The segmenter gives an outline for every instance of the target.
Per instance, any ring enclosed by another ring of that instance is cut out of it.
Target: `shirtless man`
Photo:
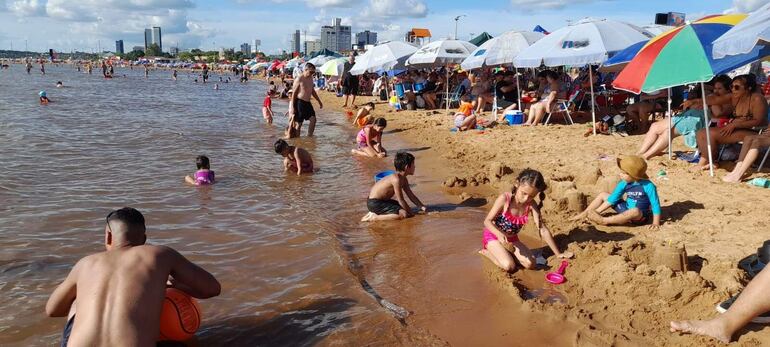
[[[303,173],[313,173],[314,170],[312,158],[308,151],[302,148],[291,146],[285,141],[280,139],[275,142],[274,147],[275,152],[283,156],[285,161],[283,163],[285,172],[291,171],[299,175]]]
[[[192,263],[173,249],[162,246],[145,245],[146,240],[144,218],[140,212],[132,208],[124,207],[109,214],[106,219],[105,244],[107,251],[87,256],[77,262],[65,280],[53,292],[46,305],[46,312],[49,317],[64,317],[70,315],[62,336],[62,346],[155,346],[159,334],[160,314],[167,284],[200,299],[208,298],[219,295],[221,288],[219,283],[211,274]]]
[[[290,125],[288,138],[299,137],[302,124],[305,120],[309,120],[308,136],[313,136],[316,122],[316,116],[311,101],[311,97],[316,99],[321,109],[323,108],[323,104],[316,92],[314,88],[314,84],[313,77],[316,71],[315,65],[306,62],[305,68],[301,75],[294,80],[292,91],[289,102]]]
[[[418,199],[409,186],[407,175],[414,175],[415,169],[414,156],[409,153],[401,152],[396,154],[394,161],[394,165],[396,172],[376,182],[370,191],[367,202],[368,213],[360,221],[373,221],[398,220],[410,217],[414,215],[411,208],[407,203],[404,197],[404,193],[423,212],[427,212],[427,207]]]

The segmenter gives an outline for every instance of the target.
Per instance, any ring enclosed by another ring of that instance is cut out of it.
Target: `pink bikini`
[[[499,215],[493,220],[493,224],[504,234],[509,242],[514,242],[519,240],[517,235],[523,226],[528,222],[529,206],[526,207],[523,215],[513,215],[510,211],[511,194],[506,192],[506,201],[504,206],[503,213]],[[486,228],[485,227],[483,234],[483,248],[486,249],[487,244],[491,241],[497,241],[498,239],[496,235]]]

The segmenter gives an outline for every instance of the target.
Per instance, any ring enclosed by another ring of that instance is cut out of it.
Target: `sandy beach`
[[[717,343],[707,338],[669,333],[670,320],[710,318],[716,315],[714,305],[740,291],[747,282],[744,272],[737,267],[738,261],[754,252],[770,235],[766,230],[767,191],[744,184],[726,184],[719,179],[732,167],[724,165],[713,179],[706,172],[688,173],[689,163],[658,157],[648,161],[648,173],[657,185],[663,210],[661,230],[653,231],[645,227],[599,226],[568,220],[600,192],[609,192],[620,178],[615,157],[635,153],[642,136],[583,136],[587,124],[529,127],[498,125],[480,131],[450,132],[451,118],[443,111],[394,111],[383,102],[373,112],[374,117],[385,117],[388,122],[384,144],[389,136],[397,136],[417,148],[425,149],[418,158],[418,164],[438,169],[417,174],[430,175],[457,202],[482,199],[487,205],[501,192],[509,189],[517,172],[527,167],[540,170],[548,180],[549,188],[544,208],[545,219],[554,233],[559,246],[575,253],[566,272],[568,281],[557,289],[567,300],[549,300],[554,297],[531,289],[543,287],[545,270],[520,271],[509,276],[484,259],[483,272],[514,298],[516,309],[540,312],[577,326],[572,343],[579,346],[651,345],[703,346]],[[736,336],[738,345],[754,346],[770,343],[770,331],[752,323]],[[686,248],[688,272],[678,272],[664,266],[666,251]],[[327,92],[319,92],[326,108],[350,115],[351,111],[342,108],[343,99]],[[523,231],[525,243],[543,247],[532,224]],[[674,140],[675,151],[687,150],[679,138]],[[549,267],[558,267],[560,260],[549,257]],[[654,179],[660,170],[666,171],[665,179]],[[369,101],[372,97],[358,97],[357,104]],[[476,232],[480,244],[482,219]],[[441,218],[439,214],[416,218]],[[752,177],[768,176],[754,173]]]

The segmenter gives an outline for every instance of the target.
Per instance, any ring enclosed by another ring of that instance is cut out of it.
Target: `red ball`
[[[178,341],[184,341],[189,339],[193,336],[200,326],[202,318],[200,308],[196,300],[189,295],[182,291],[174,288],[166,288],[166,298],[164,299],[160,319],[160,332],[159,341],[167,340]]]

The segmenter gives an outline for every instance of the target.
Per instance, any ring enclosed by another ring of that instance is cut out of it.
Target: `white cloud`
[[[36,0],[15,0],[7,4],[7,8],[14,14],[19,17],[43,16],[46,14],[45,7],[45,2]]]
[[[356,0],[306,0],[306,4],[310,7],[315,8],[349,7],[356,5],[360,1]]]
[[[733,7],[725,11],[725,13],[748,13],[754,11],[758,9],[769,2],[770,0],[733,0]]]
[[[365,18],[371,16],[385,18],[400,17],[423,18],[427,16],[428,10],[427,6],[420,0],[370,0],[369,6],[363,12],[363,17]]]
[[[599,1],[600,0],[511,0],[511,5],[517,10],[525,12],[529,12],[539,10],[546,10],[561,9],[569,5],[574,5],[580,3],[587,3]]]

